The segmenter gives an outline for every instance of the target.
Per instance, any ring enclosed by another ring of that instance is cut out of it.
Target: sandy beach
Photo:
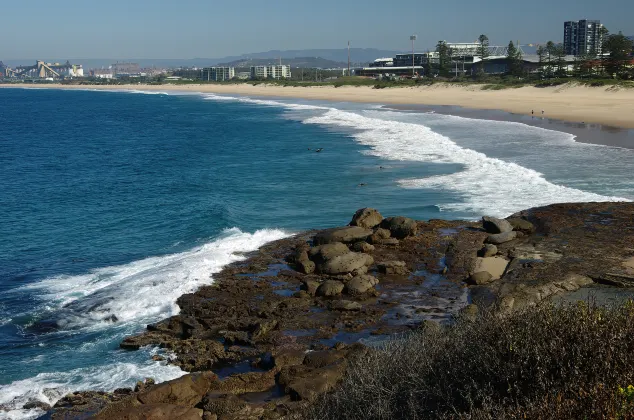
[[[551,118],[572,122],[591,123],[623,128],[634,128],[634,89],[616,89],[612,87],[589,87],[568,85],[544,88],[527,87],[499,90],[483,90],[475,86],[454,86],[446,84],[419,87],[375,89],[368,87],[345,86],[341,87],[326,86],[320,87],[287,87],[272,85],[233,84],[229,85],[168,85],[88,86],[73,86],[53,84],[33,86],[39,88],[92,89],[116,90],[129,89],[156,91],[181,91],[271,97],[278,97],[385,104],[451,105],[477,109],[495,109],[519,114],[530,115],[533,110],[536,116]],[[15,85],[0,85],[0,87],[18,87]]]

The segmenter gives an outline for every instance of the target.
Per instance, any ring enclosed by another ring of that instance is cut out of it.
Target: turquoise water
[[[505,215],[530,206],[565,201],[590,201],[634,198],[634,182],[622,175],[631,173],[634,151],[576,143],[570,134],[511,123],[483,121],[441,115],[388,111],[378,106],[222,97],[214,95],[0,89],[0,327],[0,418],[30,418],[43,413],[20,409],[25,402],[36,399],[52,403],[70,389],[115,389],[149,376],[163,381],[183,374],[179,369],[149,360],[154,348],[132,353],[117,350],[123,336],[141,331],[145,325],[177,313],[175,298],[213,281],[211,276],[245,252],[303,229],[346,224],[356,209],[371,205],[386,215],[405,215],[417,218],[475,218],[482,214]]]

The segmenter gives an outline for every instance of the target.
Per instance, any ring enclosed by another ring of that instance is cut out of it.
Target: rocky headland
[[[228,266],[214,278],[214,284],[179,298],[180,314],[147,327],[145,332],[125,339],[120,347],[133,352],[143,346],[158,346],[165,351],[154,358],[162,363],[172,363],[191,373],[170,382],[155,385],[150,378],[133,389],[121,388],[111,393],[79,392],[64,397],[47,414],[55,419],[227,419],[282,418],[295,415],[321,395],[335,388],[345,373],[348,362],[397,335],[419,328],[432,328],[452,322],[456,315],[470,316],[483,307],[494,307],[503,314],[555,298],[573,297],[582,288],[594,288],[600,296],[622,296],[634,290],[634,203],[582,203],[555,205],[522,211],[504,220],[486,217],[477,222],[436,220],[417,221],[404,217],[385,218],[376,210],[368,208],[357,211],[348,226],[308,232],[268,244],[242,262]]]

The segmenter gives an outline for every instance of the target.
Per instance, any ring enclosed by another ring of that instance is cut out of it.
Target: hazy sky
[[[599,19],[613,32],[623,31],[627,35],[634,35],[634,0],[455,0],[451,1],[393,0],[257,0],[218,1],[214,0],[108,0],[104,1],[70,0],[52,2],[48,0],[0,0],[0,60],[46,57],[66,58],[212,58],[278,49],[345,48],[348,39],[356,47],[409,50],[409,34],[418,34],[417,46],[422,50],[433,47],[437,40],[443,39],[451,42],[470,42],[482,33],[486,33],[494,44],[506,44],[512,39],[528,44],[562,39],[564,20]]]

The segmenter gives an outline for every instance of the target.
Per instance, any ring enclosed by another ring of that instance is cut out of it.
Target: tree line
[[[536,53],[538,58],[537,69],[537,76],[541,78],[551,78],[572,76],[579,77],[605,77],[627,79],[634,79],[634,42],[621,33],[611,35],[606,28],[602,28],[601,36],[602,40],[601,51],[591,51],[575,57],[574,65],[570,71],[563,44],[559,44],[549,41],[544,45],[538,46]],[[436,46],[434,59],[428,58],[424,65],[426,75],[436,75],[445,77],[458,76],[459,61],[455,60],[456,52],[444,41],[439,41]],[[505,75],[520,78],[532,76],[524,62],[521,49],[510,40],[507,49]],[[476,78],[485,76],[485,61],[490,54],[488,37],[484,34],[479,36],[475,55],[481,59],[478,63],[470,63],[472,76]]]

